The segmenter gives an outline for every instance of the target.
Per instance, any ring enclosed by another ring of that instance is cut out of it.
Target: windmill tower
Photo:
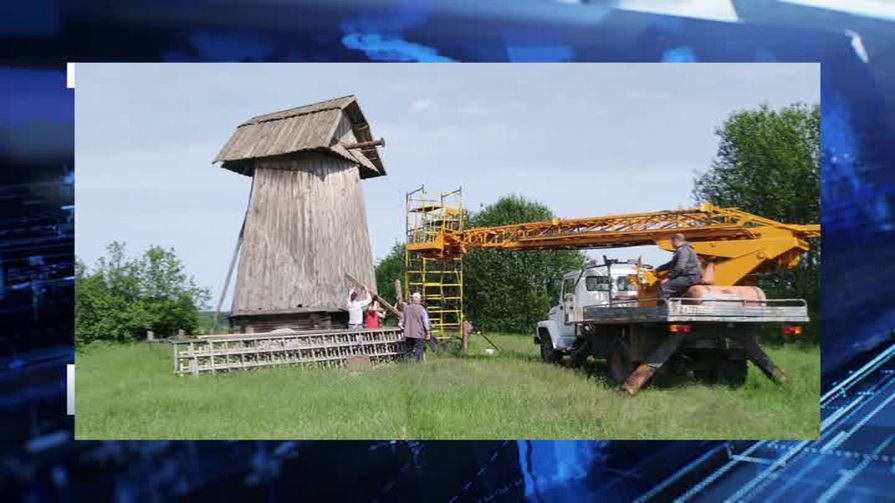
[[[251,177],[252,186],[250,199],[238,246],[239,261],[230,320],[232,327],[241,332],[264,332],[279,328],[311,329],[340,327],[347,323],[345,272],[375,289],[375,280],[361,180],[386,175],[377,147],[385,143],[381,140],[374,141],[368,124],[355,97],[348,96],[254,117],[239,125],[215,159],[223,168]]]

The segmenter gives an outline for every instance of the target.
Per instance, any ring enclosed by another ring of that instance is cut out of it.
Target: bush
[[[173,336],[180,328],[191,334],[199,327],[200,311],[210,298],[209,290],[196,286],[193,278],[187,275],[182,264],[171,249],[152,246],[139,258],[127,258],[123,244],[114,241],[107,248],[107,256],[100,258],[92,269],[79,260],[76,261],[75,322],[75,342],[79,345],[99,340],[122,342],[141,340],[149,329],[159,336]]]

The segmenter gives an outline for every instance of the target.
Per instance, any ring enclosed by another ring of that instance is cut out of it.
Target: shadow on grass
[[[508,360],[524,362],[541,362],[540,358],[536,355],[531,355],[520,352],[508,351],[501,352],[497,352],[495,355],[479,354],[464,354],[460,353],[454,354],[446,354],[443,356],[447,356],[467,360],[486,360],[490,361],[501,360]]]
[[[441,342],[435,358],[454,358],[460,360],[485,362],[489,361],[520,362],[542,365],[552,365],[543,362],[536,348],[524,348],[505,336],[497,335],[494,342],[501,348],[491,355],[481,352],[493,347],[484,340],[478,339],[469,352],[463,352],[459,340]],[[611,376],[607,360],[590,357],[584,363],[572,365],[569,358],[565,358],[560,362],[551,366],[578,375],[583,379],[606,389],[617,389],[619,385]],[[666,390],[696,386],[718,386],[735,389],[736,388],[688,373],[675,372],[673,365],[669,363],[660,370],[646,386],[653,389]]]
[[[606,360],[590,358],[585,362],[577,366],[573,366],[564,361],[560,366],[581,375],[585,379],[601,384],[607,388],[615,389],[620,385],[612,378],[608,363]],[[647,386],[657,389],[669,389],[698,384],[709,384],[691,376],[672,372],[668,366],[659,371],[650,381]]]

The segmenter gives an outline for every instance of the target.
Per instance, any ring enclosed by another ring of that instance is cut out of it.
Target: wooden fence
[[[179,375],[197,375],[201,373],[238,370],[291,364],[342,367],[350,357],[366,355],[375,364],[399,359],[404,352],[403,329],[391,327],[357,331],[339,330],[204,336],[197,339],[172,341],[173,350],[174,372]]]

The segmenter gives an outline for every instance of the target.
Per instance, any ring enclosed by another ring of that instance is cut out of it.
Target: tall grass
[[[778,388],[752,366],[746,384],[740,389],[706,385],[682,379],[660,379],[635,397],[622,396],[605,378],[598,363],[583,371],[542,364],[530,336],[488,335],[501,349],[494,357],[484,354],[487,343],[476,337],[468,355],[429,355],[424,364],[398,363],[358,373],[339,369],[306,369],[288,367],[193,377],[173,376],[170,345],[89,346],[77,354],[76,435],[79,439],[262,439],[289,438],[314,439],[487,439],[532,438],[691,439],[816,438],[819,426],[819,348],[778,347],[768,352],[791,375],[791,385]]]

